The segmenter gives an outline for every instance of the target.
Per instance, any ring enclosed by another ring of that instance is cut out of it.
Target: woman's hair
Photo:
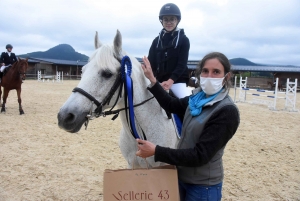
[[[230,74],[231,69],[231,65],[227,57],[223,54],[219,52],[212,52],[204,56],[202,60],[197,64],[196,72],[195,74],[198,79],[200,78],[200,75],[204,66],[206,61],[210,59],[218,59],[220,63],[221,63],[224,68],[224,70],[225,76],[228,72]],[[231,83],[230,79],[225,79],[225,84],[223,85],[226,87],[224,88],[229,90]],[[200,84],[200,83],[198,80],[197,84],[197,88]]]

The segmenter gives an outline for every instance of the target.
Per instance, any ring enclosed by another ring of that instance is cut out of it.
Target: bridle
[[[78,87],[76,87],[71,91],[73,92],[77,92],[81,94],[87,98],[92,102],[92,105],[90,110],[86,117],[86,119],[85,124],[86,130],[90,119],[91,120],[92,120],[101,116],[105,117],[106,115],[110,115],[115,114],[111,120],[115,120],[118,116],[119,112],[124,110],[128,110],[129,107],[127,105],[125,100],[125,107],[120,109],[114,110],[113,109],[116,105],[118,101],[122,96],[122,91],[124,84],[124,73],[126,73],[120,70],[113,85],[108,93],[104,98],[102,102],[100,102],[94,97],[90,94],[84,90]],[[116,99],[112,107],[107,111],[103,111],[103,106],[110,103],[111,99],[118,89],[119,89],[117,98]],[[137,104],[134,104],[133,107],[137,107],[144,104],[145,103],[154,98],[153,95],[152,97],[141,102]],[[97,107],[93,112],[93,105],[94,103]],[[120,60],[116,58],[120,63],[122,68],[122,64]]]
[[[26,65],[26,62],[22,61],[17,61],[20,62],[19,66],[17,62],[16,65],[18,65],[18,72],[21,80],[22,80],[23,76],[25,80],[26,74],[26,69],[24,72],[20,72],[22,71],[20,70],[22,66],[22,65]]]
[[[87,98],[93,103],[91,107],[90,112],[87,116],[88,121],[89,120],[91,120],[95,117],[97,118],[101,116],[104,116],[108,115],[108,112],[103,112],[103,106],[107,104],[108,106],[109,104],[111,99],[119,87],[119,90],[117,98],[114,104],[109,111],[112,115],[112,109],[114,108],[122,94],[122,86],[123,84],[121,78],[121,73],[119,72],[115,81],[112,87],[101,103],[95,98],[87,92],[82,89],[78,87],[75,88],[71,91],[74,92],[78,92]],[[93,105],[94,104],[97,106],[95,110],[93,111],[92,112]]]

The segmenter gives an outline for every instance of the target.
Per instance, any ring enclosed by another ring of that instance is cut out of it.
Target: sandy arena
[[[64,81],[63,83],[41,82],[26,80],[22,87],[22,98],[25,115],[19,116],[17,99],[15,90],[10,92],[6,107],[6,113],[0,113],[0,201],[39,200],[102,200],[103,180],[103,173],[105,169],[117,169],[126,168],[127,164],[120,152],[118,145],[121,123],[120,118],[112,122],[110,116],[90,121],[87,131],[83,128],[76,134],[70,134],[58,128],[57,121],[57,114],[60,108],[70,95],[73,88],[77,85],[79,81]],[[284,101],[279,99],[277,107],[281,111],[270,111],[266,105],[257,105],[246,103],[236,103],[240,110],[241,123],[237,132],[226,148],[224,158],[225,177],[223,185],[223,200],[258,201],[300,200],[300,112],[291,112],[283,111]],[[300,95],[298,92],[296,108],[300,110]],[[233,96],[233,90],[229,93]]]

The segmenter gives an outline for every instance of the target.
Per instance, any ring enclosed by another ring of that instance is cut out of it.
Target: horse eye
[[[103,70],[105,71],[102,71],[101,76],[105,78],[110,78],[113,74],[112,75],[111,71],[107,70]]]

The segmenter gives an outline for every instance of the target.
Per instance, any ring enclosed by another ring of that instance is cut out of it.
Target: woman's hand
[[[155,84],[156,82],[156,78],[155,78],[153,73],[152,70],[151,65],[147,57],[145,55],[142,59],[144,63],[142,64],[141,65],[142,68],[144,72],[144,75],[150,80],[151,84]]]
[[[161,83],[161,85],[165,90],[169,90],[173,84],[175,82],[171,79],[168,79],[168,80]]]
[[[138,151],[136,152],[136,156],[143,157],[141,158],[146,158],[154,155],[155,153],[155,151],[156,145],[155,145],[152,143],[151,142],[139,139],[137,139],[138,147]]]

